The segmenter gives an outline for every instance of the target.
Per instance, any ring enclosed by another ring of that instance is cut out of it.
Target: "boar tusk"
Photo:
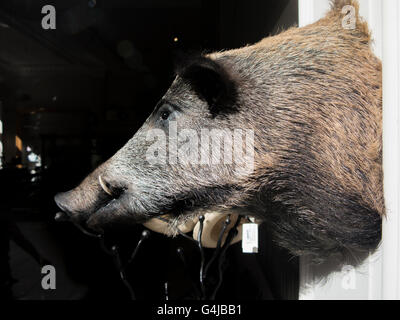
[[[112,192],[103,180],[100,174],[98,177],[98,179],[100,184],[102,188],[108,195],[113,196],[113,193]]]

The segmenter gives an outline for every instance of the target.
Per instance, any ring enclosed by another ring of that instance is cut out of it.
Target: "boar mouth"
[[[111,227],[117,224],[130,225],[143,223],[155,217],[168,214],[173,217],[181,216],[209,206],[217,206],[222,203],[226,203],[233,193],[240,191],[240,187],[233,185],[203,186],[193,190],[188,190],[178,195],[164,195],[163,200],[157,203],[157,200],[151,200],[151,204],[143,202],[140,207],[136,207],[135,201],[131,198],[137,196],[134,192],[129,192],[127,188],[120,188],[116,183],[110,184],[102,175],[98,175],[95,179],[91,175],[90,183],[82,184],[74,189],[66,192],[55,195],[55,202],[62,211],[57,214],[55,219],[59,221],[67,220],[79,225],[84,228],[88,228],[97,232],[104,232],[104,229]]]
[[[96,206],[96,209],[83,212],[82,211],[76,212],[67,209],[61,204],[56,195],[56,202],[58,206],[62,211],[58,212],[55,216],[55,221],[68,221],[73,223],[82,230],[86,230],[86,233],[95,232],[100,234],[104,232],[104,227],[108,225],[122,224],[133,224],[142,223],[151,218],[149,217],[145,217],[141,215],[129,214],[128,210],[125,210],[121,200],[113,198],[109,195],[107,200],[103,200],[101,205]]]
[[[55,221],[70,221],[83,228],[87,227],[95,231],[103,231],[100,226],[112,220],[120,219],[125,215],[120,213],[125,212],[123,203],[126,199],[125,188],[113,188],[99,175],[97,184],[91,188],[82,188],[78,187],[72,190],[66,192],[55,194],[54,200],[61,211],[56,214]]]

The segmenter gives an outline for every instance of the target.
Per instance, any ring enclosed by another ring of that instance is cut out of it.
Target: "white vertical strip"
[[[299,15],[298,19],[299,23],[299,27],[302,27],[309,24],[314,22],[315,21],[314,8],[314,0],[299,0],[298,3],[299,8],[298,9],[298,15]]]
[[[372,33],[372,47],[376,55],[382,60],[382,0],[358,0],[360,7],[360,15],[368,22],[369,28]]]
[[[400,186],[400,121],[399,117],[400,101],[399,91],[400,87],[400,5],[398,0],[383,0],[383,48],[383,145],[384,185],[387,218],[383,224],[383,269],[382,275],[383,299],[400,299],[400,238],[399,234],[400,228],[399,210]]]
[[[330,7],[330,0],[298,0],[299,6],[299,27],[307,25],[317,21],[319,19],[326,14]]]

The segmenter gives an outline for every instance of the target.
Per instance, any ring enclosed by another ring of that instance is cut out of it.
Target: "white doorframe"
[[[383,62],[383,156],[385,197],[387,216],[383,223],[383,238],[382,243],[378,251],[368,257],[362,265],[356,269],[347,267],[338,272],[332,273],[329,277],[317,282],[318,276],[328,266],[313,266],[306,259],[302,258],[300,264],[300,299],[400,299],[400,220],[398,214],[400,207],[400,111],[400,4],[398,0],[359,0],[361,16],[367,20],[374,40],[373,47],[375,53]],[[316,21],[323,16],[329,9],[330,0],[299,0],[299,27],[303,26]]]
[[[383,299],[400,299],[400,221],[399,217],[400,203],[400,110],[400,6],[399,0],[384,0],[382,3],[382,12],[383,24],[382,32],[383,44],[382,48],[383,64],[383,135],[384,157],[383,161],[384,167],[384,183],[387,218],[383,225],[383,242],[382,247],[383,253],[382,260],[382,277]]]

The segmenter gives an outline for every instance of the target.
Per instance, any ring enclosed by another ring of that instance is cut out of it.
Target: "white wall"
[[[385,179],[384,183],[387,212],[387,218],[383,224],[383,240],[380,248],[374,255],[370,255],[361,266],[356,269],[348,266],[338,272],[333,273],[328,277],[321,280],[320,275],[326,273],[330,267],[330,262],[323,266],[313,266],[305,259],[301,259],[300,268],[300,299],[400,299],[400,221],[398,214],[400,207],[399,201],[400,195],[400,123],[399,119],[400,99],[399,93],[400,81],[400,5],[399,0],[359,0],[361,15],[368,21],[374,42],[373,47],[376,55],[383,60],[383,117],[384,169]],[[317,20],[324,15],[329,8],[329,0],[299,0],[299,26],[304,26]]]

